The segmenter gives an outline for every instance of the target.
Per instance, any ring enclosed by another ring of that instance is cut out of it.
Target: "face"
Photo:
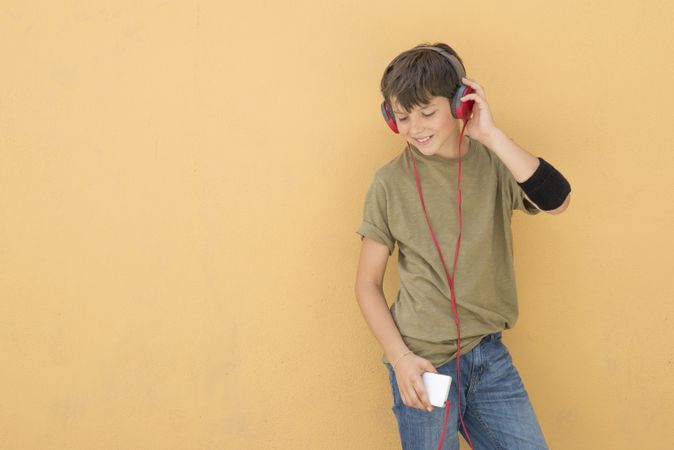
[[[452,116],[449,101],[446,97],[436,96],[431,98],[428,105],[417,107],[408,114],[398,105],[395,99],[391,99],[391,105],[395,116],[399,134],[405,137],[407,141],[425,155],[437,155],[451,157],[453,151],[455,151],[458,143],[459,121]]]

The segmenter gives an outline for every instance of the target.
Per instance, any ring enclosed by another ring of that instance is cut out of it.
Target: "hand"
[[[472,109],[472,116],[468,121],[465,131],[468,135],[484,144],[492,136],[496,129],[490,110],[483,87],[474,81],[464,77],[461,81],[475,91],[460,98],[463,101],[474,100],[475,103]]]
[[[429,411],[432,411],[433,407],[430,403],[424,385],[422,375],[425,372],[429,372],[438,373],[431,362],[412,353],[400,360],[394,369],[399,390],[403,403],[407,406]]]

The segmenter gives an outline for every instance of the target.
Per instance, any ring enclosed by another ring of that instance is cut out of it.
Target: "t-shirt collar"
[[[409,146],[414,154],[414,157],[418,160],[435,161],[440,163],[449,164],[458,164],[459,158],[454,158],[452,159],[437,155],[427,155],[423,154],[420,150],[410,143]],[[467,160],[475,151],[473,140],[468,137],[464,135],[463,139],[468,139],[469,143],[469,148],[466,154],[461,157],[462,162]],[[406,149],[408,147],[406,144]]]

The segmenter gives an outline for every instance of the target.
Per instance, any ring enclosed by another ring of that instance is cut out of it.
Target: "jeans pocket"
[[[495,361],[505,361],[509,364],[512,364],[512,358],[508,348],[502,341],[501,339],[497,339],[493,344],[492,349],[492,353],[490,357]]]

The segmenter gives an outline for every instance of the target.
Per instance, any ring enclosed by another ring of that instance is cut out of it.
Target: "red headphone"
[[[460,98],[474,91],[470,86],[463,84],[461,80],[466,76],[462,65],[457,58],[446,51],[438,47],[426,46],[413,48],[414,51],[421,49],[429,49],[438,52],[447,58],[454,72],[458,78],[458,85],[454,95],[450,102],[451,112],[454,118],[460,119],[465,122],[469,119],[474,102],[473,100],[462,102]],[[384,101],[381,104],[381,110],[386,122],[395,133],[399,133],[391,105]]]

